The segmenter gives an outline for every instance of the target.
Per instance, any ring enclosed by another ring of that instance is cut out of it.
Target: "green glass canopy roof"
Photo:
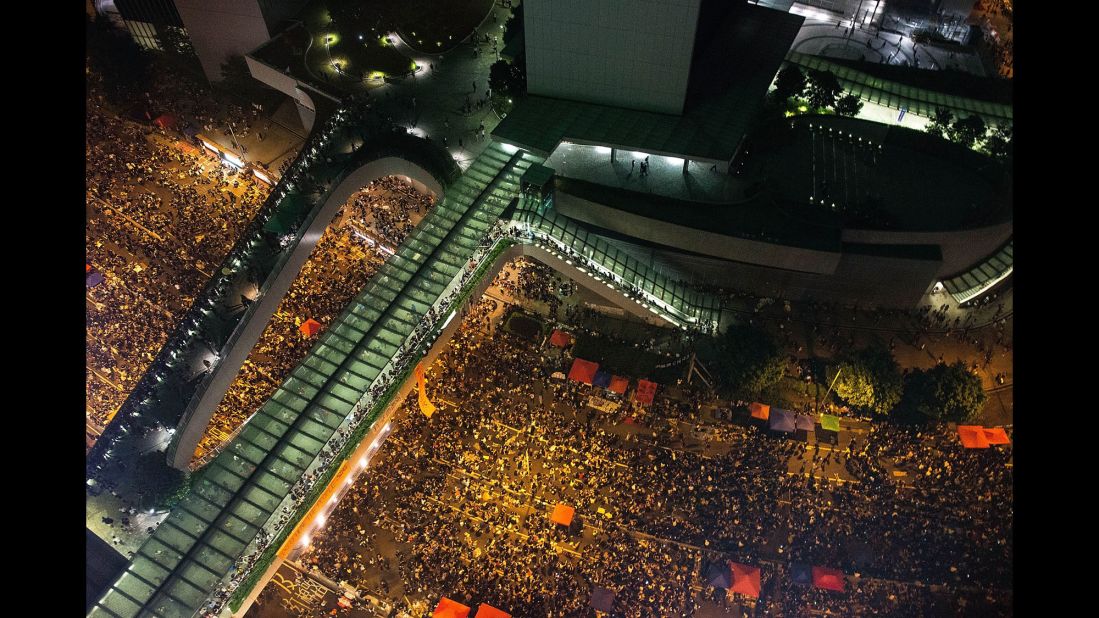
[[[809,55],[792,51],[787,54],[786,60],[805,69],[832,71],[845,89],[854,93],[863,99],[894,109],[906,108],[911,113],[927,117],[932,116],[936,108],[941,107],[966,116],[976,113],[988,120],[999,121],[1013,121],[1013,106],[940,92],[884,79],[831,60],[825,57]]]

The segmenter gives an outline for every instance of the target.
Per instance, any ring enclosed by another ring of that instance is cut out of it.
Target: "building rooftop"
[[[648,112],[539,96],[528,96],[492,131],[495,138],[548,157],[562,140],[710,161],[726,161],[730,159],[762,107],[766,91],[798,32],[804,17],[746,4],[727,15],[721,36],[714,36],[706,50],[694,58],[685,111],[682,116]]]
[[[805,116],[767,124],[751,137],[742,172],[745,179],[763,184],[767,193],[808,220],[836,224],[849,228],[915,231],[943,231],[969,229],[1005,222],[1011,218],[1012,195],[1010,174],[995,160],[965,147],[925,133],[901,127],[836,116]]]

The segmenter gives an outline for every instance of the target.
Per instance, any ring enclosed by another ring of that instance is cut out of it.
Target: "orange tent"
[[[761,587],[760,568],[754,567],[730,561],[729,565],[732,572],[732,585],[730,589],[734,592],[755,598],[759,598]]]
[[[614,375],[611,379],[608,389],[623,396],[628,388],[629,379],[621,376]]]
[[[565,348],[572,344],[573,340],[572,336],[568,333],[559,329],[555,329],[551,335],[550,340],[549,339],[551,345],[561,348]]]
[[[575,512],[574,508],[563,504],[557,504],[554,509],[550,517],[551,521],[560,525],[569,526],[573,520]]]
[[[992,445],[1010,444],[1010,440],[1003,427],[997,427],[995,428],[983,428],[983,433],[987,442]]]
[[[432,614],[432,618],[468,618],[471,608],[446,597],[443,597]]]
[[[978,426],[958,425],[957,430],[964,448],[989,448],[989,442],[985,435],[983,427]]]
[[[635,391],[634,398],[635,401],[644,405],[652,404],[656,391],[658,385],[656,383],[641,379],[638,384],[637,390]]]
[[[305,321],[300,327],[300,331],[307,337],[311,337],[321,330],[322,326],[320,323],[310,318]]]
[[[846,582],[842,571],[824,567],[812,566],[812,575],[814,587],[840,592],[844,592]]]
[[[510,614],[499,609],[484,603],[479,606],[474,618],[512,618]]]
[[[592,384],[593,379],[599,367],[598,363],[576,358],[573,363],[568,376],[570,380],[581,382],[587,384]]]
[[[86,263],[86,273],[90,273],[92,268],[91,265]]]
[[[749,405],[749,409],[752,417],[764,420],[769,420],[770,407],[769,405],[756,402],[751,402]]]

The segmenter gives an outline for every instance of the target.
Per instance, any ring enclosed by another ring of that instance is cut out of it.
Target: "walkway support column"
[[[688,167],[690,160],[691,159],[685,158],[684,160],[682,172],[685,175],[689,174],[688,173]]]

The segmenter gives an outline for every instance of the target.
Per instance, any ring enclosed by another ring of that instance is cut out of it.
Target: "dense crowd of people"
[[[267,196],[268,188],[249,177],[202,159],[200,154],[163,130],[117,116],[94,95],[97,81],[89,76],[90,98],[86,113],[86,253],[91,272],[104,274],[104,280],[87,291],[87,353],[86,410],[89,423],[102,429],[124,401],[178,321]]]
[[[353,196],[335,216],[304,265],[216,410],[194,454],[199,459],[211,455],[264,403],[308,352],[317,338],[305,336],[299,329],[306,320],[313,319],[324,327],[333,321],[379,268],[386,256],[375,247],[380,244],[394,250],[433,204],[430,197],[417,191],[399,178],[390,176],[375,181]]]
[[[614,616],[688,616],[711,590],[700,579],[701,564],[726,559],[762,567],[762,604],[776,615],[928,615],[935,603],[982,608],[979,615],[1010,615],[1012,501],[1010,447],[967,452],[945,428],[915,430],[877,424],[842,450],[829,450],[774,436],[743,418],[720,426],[717,437],[733,445],[726,454],[711,457],[675,448],[682,441],[672,420],[695,406],[660,396],[648,411],[626,402],[617,414],[599,413],[585,407],[591,387],[550,377],[567,368],[570,359],[554,350],[535,349],[502,328],[489,337],[485,324],[493,301],[482,300],[429,373],[429,394],[444,406],[429,419],[419,413],[414,395],[405,402],[394,433],[368,472],[340,503],[302,561],[329,576],[400,604],[403,597],[432,605],[443,595],[473,606],[484,601],[520,616],[594,616],[587,605],[593,585],[616,591]],[[846,593],[834,593],[790,583],[787,569],[793,561],[838,568],[851,577]],[[546,515],[559,502],[575,507],[579,524],[567,527],[552,524]],[[826,482],[821,473],[828,462],[846,468],[848,483]]]

